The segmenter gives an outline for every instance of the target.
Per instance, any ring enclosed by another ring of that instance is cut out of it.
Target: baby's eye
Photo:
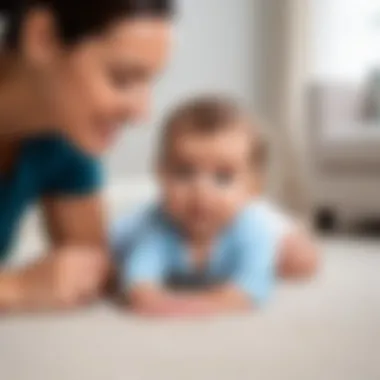
[[[225,171],[221,171],[216,173],[214,178],[216,183],[218,186],[222,186],[224,187],[229,185],[233,182],[234,178],[234,174],[230,172]]]
[[[176,179],[182,181],[188,181],[194,179],[194,178],[196,175],[196,171],[193,167],[185,165],[177,167],[173,170],[173,174]]]

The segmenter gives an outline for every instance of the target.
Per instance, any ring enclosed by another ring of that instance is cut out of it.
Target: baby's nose
[[[208,202],[213,196],[213,188],[211,183],[207,177],[208,176],[199,176],[194,187],[194,195],[200,200],[198,201]]]

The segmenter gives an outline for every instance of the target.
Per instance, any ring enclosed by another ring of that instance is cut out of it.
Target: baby
[[[164,127],[157,169],[161,192],[159,201],[142,207],[120,220],[113,231],[112,246],[118,261],[118,269],[123,289],[134,311],[147,315],[162,316],[201,315],[246,310],[263,303],[270,295],[276,277],[310,277],[316,269],[317,255],[311,240],[286,217],[262,199],[260,189],[265,163],[265,153],[259,132],[248,118],[232,100],[204,96],[188,102],[175,111]]]

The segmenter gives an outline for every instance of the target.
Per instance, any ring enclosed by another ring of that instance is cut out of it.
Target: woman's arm
[[[110,266],[107,248],[106,230],[104,221],[103,204],[100,195],[94,195],[71,197],[56,197],[46,198],[43,203],[43,206],[46,228],[50,236],[51,246],[52,253],[61,254],[63,248],[65,253],[67,251],[72,251],[72,255],[76,257],[78,261],[85,255],[89,255],[88,260],[93,261],[89,266],[87,274],[77,274],[80,276],[84,276],[84,280],[91,283],[93,288],[93,297],[103,290],[102,288],[106,282]],[[67,281],[73,281],[73,276],[67,276]],[[71,265],[76,266],[75,261]],[[74,272],[76,268],[71,268]]]
[[[0,311],[14,311],[72,307],[92,299],[98,295],[107,277],[108,263],[105,246],[105,237],[100,197],[92,195],[90,196],[63,198],[51,198],[44,201],[44,212],[47,228],[51,237],[51,249],[47,256],[31,265],[17,271],[6,271],[0,272]]]
[[[91,249],[77,248],[76,247],[57,250],[54,255],[50,255],[26,267],[16,271],[4,271],[0,273],[0,312],[44,310],[55,308],[64,309],[76,306],[86,301],[93,299],[96,294],[101,275],[104,271],[103,256],[101,252]]]
[[[20,305],[22,296],[22,292],[21,288],[20,277],[13,273],[4,271],[0,273],[0,313],[4,311],[14,310],[16,308]]]
[[[43,202],[43,212],[45,221],[45,225],[53,248],[74,245],[81,245],[107,248],[105,221],[104,220],[103,204],[100,195],[96,194],[88,196],[54,197],[46,198]]]

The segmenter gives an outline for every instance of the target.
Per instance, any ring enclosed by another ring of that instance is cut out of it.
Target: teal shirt
[[[9,176],[0,176],[0,262],[6,258],[17,231],[21,218],[29,206],[47,196],[80,196],[94,193],[100,186],[101,182],[100,169],[96,160],[87,156],[62,137],[57,135],[47,135],[26,140],[22,143],[20,151],[13,169]]]

